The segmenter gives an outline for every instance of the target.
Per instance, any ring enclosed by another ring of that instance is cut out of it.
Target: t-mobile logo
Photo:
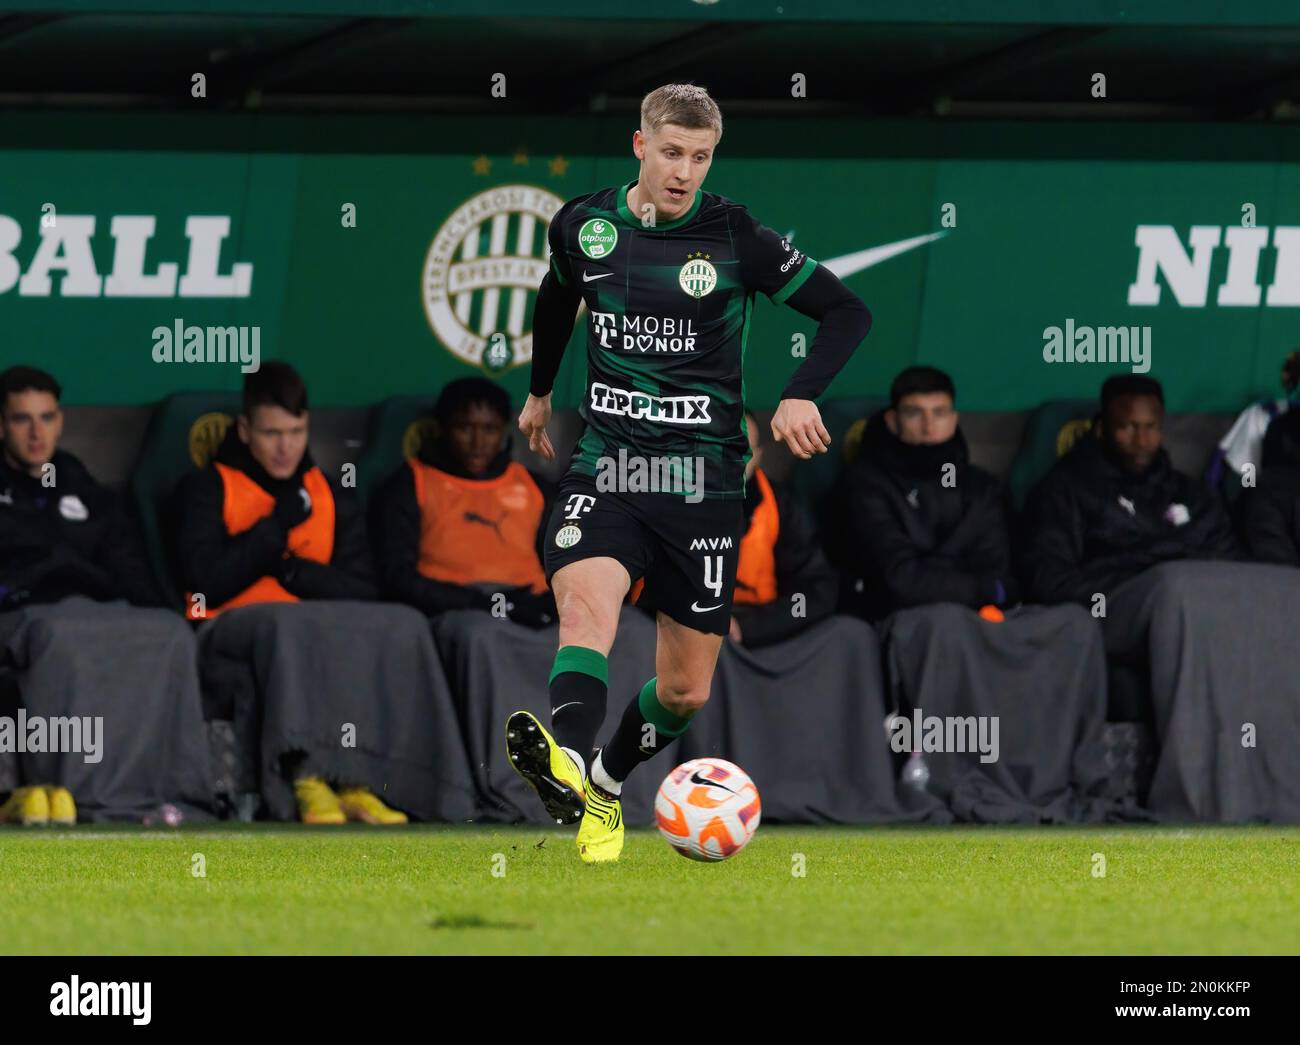
[[[615,315],[611,313],[601,312],[593,310],[590,314],[595,332],[603,349],[612,347],[609,339],[615,335]]]
[[[565,518],[569,520],[578,520],[583,515],[589,512],[594,505],[595,497],[590,495],[578,494],[570,494],[568,498],[565,509]]]

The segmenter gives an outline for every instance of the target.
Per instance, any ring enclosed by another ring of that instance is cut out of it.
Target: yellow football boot
[[[48,804],[50,824],[64,826],[75,826],[77,822],[77,809],[72,795],[68,789],[56,786],[45,787]]]
[[[344,813],[348,820],[381,825],[395,825],[408,823],[408,817],[403,813],[387,806],[368,789],[357,787],[341,790],[338,795],[338,799]]]
[[[550,816],[561,824],[573,824],[583,817],[585,793],[581,772],[575,762],[556,742],[535,716],[525,710],[512,713],[507,722],[507,752],[513,766],[537,792]]]
[[[624,844],[624,827],[619,797],[609,795],[591,782],[589,777],[586,782],[586,800],[584,812],[577,836],[577,842],[580,858],[587,863],[600,863],[618,861]]]
[[[306,824],[323,825],[345,824],[347,818],[337,795],[323,780],[317,777],[304,777],[295,781],[294,786],[299,809],[300,821]]]
[[[20,823],[24,826],[44,826],[49,824],[50,812],[48,797],[44,788],[37,786],[16,788],[0,808],[0,822],[9,823]]]

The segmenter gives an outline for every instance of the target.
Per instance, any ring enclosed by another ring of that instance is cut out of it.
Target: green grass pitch
[[[653,831],[631,831],[621,863],[593,868],[579,863],[570,833],[542,828],[437,827],[316,829],[259,826],[167,831],[104,828],[0,830],[0,951],[7,953],[340,953],[463,954],[687,953],[1190,954],[1295,953],[1300,944],[1300,828],[761,828],[748,849],[724,864],[694,864],[671,851]]]

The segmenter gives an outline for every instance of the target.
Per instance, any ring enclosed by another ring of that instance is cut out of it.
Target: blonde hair
[[[641,104],[641,129],[643,134],[650,134],[669,124],[691,129],[714,129],[720,142],[723,128],[721,111],[705,88],[690,84],[669,84],[660,87],[645,96]]]

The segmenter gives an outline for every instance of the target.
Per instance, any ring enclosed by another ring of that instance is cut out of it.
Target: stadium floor
[[[622,863],[591,868],[579,863],[569,833],[539,828],[434,827],[313,829],[255,825],[163,831],[134,828],[4,829],[0,834],[0,952],[32,954],[437,953],[937,953],[1229,954],[1296,953],[1300,941],[1300,828],[1186,827],[867,829],[762,827],[746,851],[720,866],[692,863],[672,852],[653,831],[630,832]],[[1097,853],[1105,855],[1105,877],[1094,877]],[[795,876],[801,853],[806,875]]]

